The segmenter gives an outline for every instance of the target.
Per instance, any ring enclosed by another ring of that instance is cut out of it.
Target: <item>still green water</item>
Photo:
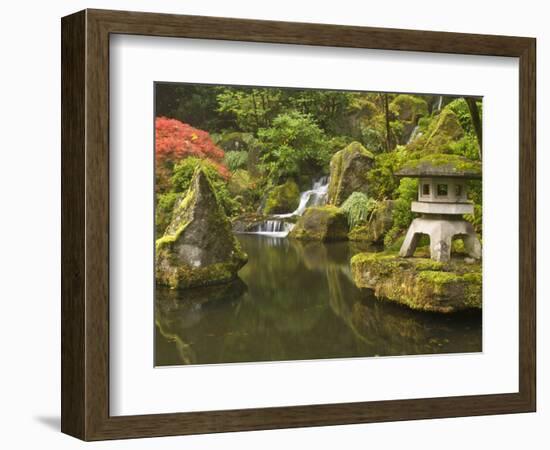
[[[306,243],[260,235],[237,235],[250,260],[239,272],[240,279],[233,283],[215,287],[194,289],[180,292],[157,288],[155,310],[156,331],[155,342],[155,362],[157,366],[174,365],[293,360],[466,352],[481,352],[481,314],[442,315],[414,312],[398,305],[376,299],[368,292],[357,289],[352,281],[349,263],[351,256],[362,249],[350,243]]]

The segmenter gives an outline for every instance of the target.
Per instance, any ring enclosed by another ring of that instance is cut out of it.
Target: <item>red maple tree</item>
[[[168,186],[174,165],[179,161],[188,157],[195,157],[203,159],[208,159],[216,168],[222,177],[229,178],[229,171],[222,163],[224,156],[224,151],[215,145],[208,132],[193,127],[178,120],[164,117],[157,117],[155,121],[155,148],[157,183],[157,191],[165,190]]]

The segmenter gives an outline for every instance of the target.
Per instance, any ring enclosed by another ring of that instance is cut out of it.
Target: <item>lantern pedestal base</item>
[[[472,224],[462,219],[429,218],[423,217],[413,220],[408,230],[404,241],[400,250],[399,255],[403,257],[412,257],[420,239],[423,234],[429,235],[430,241],[430,255],[432,260],[443,262],[449,261],[451,257],[452,238],[457,237],[462,238],[466,252],[471,258],[477,259],[481,259],[481,245]]]

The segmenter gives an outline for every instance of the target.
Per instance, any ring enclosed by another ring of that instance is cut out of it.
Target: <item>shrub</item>
[[[411,203],[417,199],[418,181],[416,178],[401,178],[397,192],[398,196],[395,202],[393,214],[393,225],[401,229],[406,229],[410,224],[414,217],[414,214],[411,210]]]
[[[341,209],[346,215],[350,230],[359,225],[366,223],[370,215],[376,206],[376,201],[367,197],[364,193],[354,192],[345,200],[346,201],[342,204]]]
[[[168,226],[171,220],[173,208],[175,203],[181,194],[179,193],[171,192],[164,194],[157,194],[156,198],[155,221],[155,232],[156,238],[161,237]]]
[[[469,108],[464,98],[461,97],[454,100],[445,107],[449,109],[454,112],[458,119],[462,127],[466,133],[474,134],[475,132],[473,125]],[[482,113],[482,102],[476,102],[481,116]]]
[[[381,200],[387,198],[394,198],[399,185],[399,180],[394,176],[394,172],[399,169],[406,159],[409,156],[402,146],[397,146],[395,150],[377,155],[376,154],[374,166],[367,175],[369,196],[377,200]]]
[[[232,197],[227,188],[227,184],[226,180],[219,172],[216,165],[209,160],[191,157],[181,161],[174,166],[173,175],[171,179],[172,187],[173,192],[187,192],[194,172],[197,166],[201,166],[210,181],[218,199],[224,209],[225,213],[230,217],[239,211],[239,205]]]
[[[411,210],[411,202],[417,199],[418,180],[414,178],[402,178],[397,189],[397,197],[394,203],[393,216],[393,223],[392,227],[385,236],[384,243],[385,247],[392,250],[399,245],[395,242],[408,227],[414,218],[414,214]]]
[[[239,169],[246,168],[248,160],[248,152],[244,151],[229,151],[225,153],[224,162],[230,171],[234,172]]]

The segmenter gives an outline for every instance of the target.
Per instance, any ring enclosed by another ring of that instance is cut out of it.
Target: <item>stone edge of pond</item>
[[[358,288],[372,290],[377,298],[399,303],[415,310],[439,313],[451,313],[468,310],[482,310],[482,274],[481,263],[477,262],[471,264],[458,257],[445,264],[423,257],[403,258],[394,253],[383,252],[379,253],[364,252],[355,255],[351,260],[351,268],[354,282]]]

